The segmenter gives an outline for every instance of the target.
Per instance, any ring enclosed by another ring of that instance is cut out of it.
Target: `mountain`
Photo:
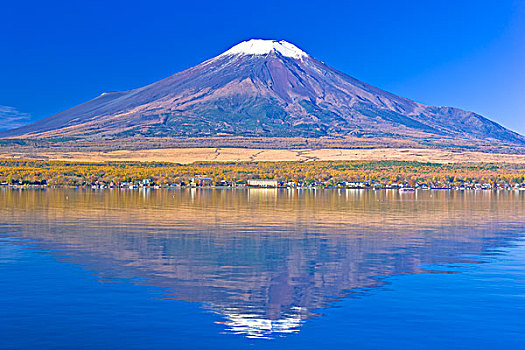
[[[525,137],[506,129],[498,124],[474,113],[454,108],[427,106],[382,90],[355,79],[330,67],[305,53],[294,45],[285,41],[255,39],[240,43],[218,56],[196,66],[144,87],[132,90],[105,93],[90,101],[29,125],[0,133],[2,137],[46,138],[51,137],[78,137],[86,139],[115,139],[133,137],[188,137],[233,136],[256,137],[359,137],[363,138],[386,137],[421,140],[439,138],[525,145]]]

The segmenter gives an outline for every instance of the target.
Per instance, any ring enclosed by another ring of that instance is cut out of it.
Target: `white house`
[[[277,180],[263,179],[252,179],[248,180],[248,186],[255,187],[266,187],[264,188],[272,187],[276,187],[279,185],[278,184]]]

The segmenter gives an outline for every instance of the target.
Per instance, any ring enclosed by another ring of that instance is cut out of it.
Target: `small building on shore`
[[[211,178],[200,175],[196,175],[195,177],[190,178],[190,185],[191,187],[204,186],[209,186],[213,185],[213,182]]]
[[[278,183],[277,180],[265,179],[249,179],[248,182],[248,186],[253,187],[260,187],[267,188],[274,187],[278,187]]]
[[[366,188],[370,186],[370,185],[368,182],[364,181],[347,181],[345,185],[346,185],[346,188],[355,189]]]

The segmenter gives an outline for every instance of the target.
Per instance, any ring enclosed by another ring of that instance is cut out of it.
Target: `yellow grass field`
[[[0,152],[0,158],[58,160],[99,162],[104,161],[155,161],[187,164],[199,161],[218,161],[223,162],[246,161],[326,161],[365,160],[369,161],[388,160],[394,160],[442,163],[487,162],[525,163],[525,155],[487,153],[471,151],[456,151],[432,149],[385,148],[363,149],[298,149],[294,150],[276,149],[222,148],[169,148],[165,149],[129,150],[121,150],[102,152],[57,152],[45,151],[36,153],[16,152]]]

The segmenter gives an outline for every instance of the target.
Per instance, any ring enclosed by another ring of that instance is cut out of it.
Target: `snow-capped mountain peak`
[[[340,72],[312,58],[294,45],[285,41],[255,39],[240,43],[219,56],[154,83],[137,89],[107,93],[85,103],[21,128],[0,132],[0,137],[25,136],[52,138],[65,137],[99,138],[156,137],[207,137],[220,135],[283,138],[293,137],[316,138],[320,137],[359,138],[372,142],[373,138],[419,142],[434,140],[467,144],[478,142],[501,144],[525,145],[525,138],[477,114],[453,108],[427,106],[376,88]]]
[[[221,56],[226,55],[266,55],[272,52],[278,52],[283,56],[297,59],[301,59],[307,57],[307,54],[296,46],[286,41],[282,40],[278,41],[274,40],[253,39],[247,41],[241,42],[222,54]]]

